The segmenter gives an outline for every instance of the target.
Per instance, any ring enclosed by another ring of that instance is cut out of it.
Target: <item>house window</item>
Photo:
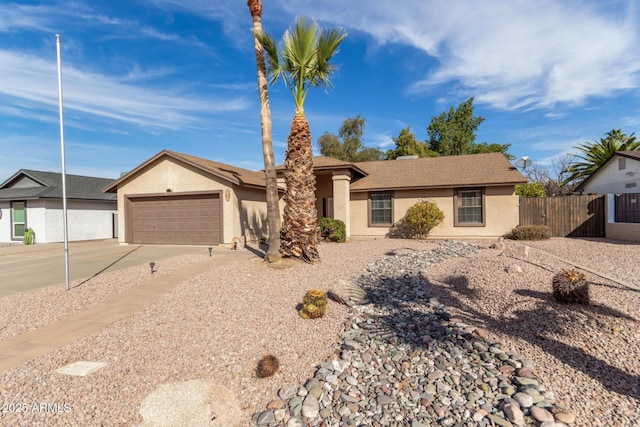
[[[392,213],[392,193],[387,192],[385,193],[370,193],[369,200],[369,222],[370,226],[391,226],[393,222]]]
[[[24,238],[25,226],[26,223],[25,218],[25,202],[11,202],[12,222],[12,238],[20,239]]]
[[[323,217],[330,218],[334,218],[333,197],[327,197],[323,198]]]
[[[455,191],[454,202],[454,211],[455,215],[454,222],[455,226],[485,226],[485,206],[484,193],[483,189],[460,189]]]
[[[620,170],[624,170],[626,167],[626,158],[621,158],[623,157],[619,158],[618,159],[618,169]]]

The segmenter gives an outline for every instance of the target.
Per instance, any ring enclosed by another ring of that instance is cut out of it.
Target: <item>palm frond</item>
[[[580,153],[575,156],[578,161],[571,164],[567,169],[569,176],[563,181],[561,185],[580,182],[592,175],[595,171],[618,151],[636,150],[640,149],[640,141],[637,141],[633,133],[629,137],[618,129],[614,129],[606,133],[606,136],[598,141],[582,143],[575,147]]]
[[[316,22],[308,18],[298,17],[286,32],[278,46],[273,39],[263,32],[256,32],[255,36],[262,45],[267,55],[267,68],[270,84],[273,84],[282,78],[291,91],[297,107],[302,107],[311,86],[330,87],[330,77],[338,68],[329,62],[338,51],[338,47],[347,35],[343,29],[321,30]]]

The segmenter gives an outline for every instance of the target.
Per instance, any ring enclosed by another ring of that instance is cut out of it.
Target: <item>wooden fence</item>
[[[546,225],[551,227],[553,236],[558,237],[605,237],[605,203],[604,196],[560,196],[562,197],[520,198],[519,219],[520,225]]]
[[[615,222],[628,223],[640,223],[640,193],[629,193],[627,194],[617,194],[615,197]]]

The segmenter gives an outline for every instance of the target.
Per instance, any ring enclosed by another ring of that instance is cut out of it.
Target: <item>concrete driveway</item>
[[[151,261],[157,262],[162,259],[187,254],[208,254],[208,247],[198,246],[122,245],[115,240],[103,240],[105,241],[69,242],[69,270],[70,282],[84,278],[88,278],[101,273],[121,269],[140,264],[147,264]],[[0,298],[55,284],[64,285],[65,280],[64,247],[63,243],[53,243],[51,244],[38,244],[31,246],[19,245],[0,247]],[[236,252],[215,247],[213,251],[218,254]]]

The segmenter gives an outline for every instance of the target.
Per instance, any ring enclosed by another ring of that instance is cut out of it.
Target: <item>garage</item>
[[[146,244],[179,244],[202,245],[218,245],[221,241],[222,218],[219,192],[211,193],[134,196],[127,196],[128,213],[127,217],[127,241],[131,243]]]

